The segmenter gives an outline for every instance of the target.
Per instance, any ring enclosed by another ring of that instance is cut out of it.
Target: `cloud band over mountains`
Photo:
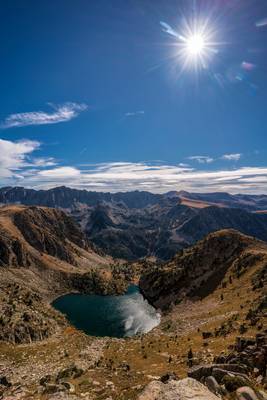
[[[25,140],[14,142],[0,139],[0,178],[1,186],[16,185],[34,188],[49,188],[62,185],[66,185],[75,188],[109,192],[139,190],[144,190],[159,193],[175,190],[202,191],[206,192],[217,191],[226,191],[232,193],[262,193],[267,194],[267,167],[251,167],[247,166],[233,169],[209,170],[197,169],[183,164],[173,165],[156,162],[114,162],[83,165],[79,167],[59,164],[52,157],[44,158],[33,157],[35,153],[41,146],[40,142]]]

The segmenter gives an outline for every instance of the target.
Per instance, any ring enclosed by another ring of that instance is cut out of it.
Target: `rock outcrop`
[[[232,350],[229,354],[222,356],[215,357],[213,364],[198,365],[192,368],[188,372],[188,376],[206,384],[211,390],[217,394],[231,394],[236,392],[236,400],[242,400],[248,399],[255,400],[262,400],[262,395],[255,387],[259,385],[267,385],[267,330],[257,334],[255,338],[237,337],[235,345],[231,346]]]
[[[3,287],[0,286],[0,341],[10,342],[16,344],[25,343],[29,343],[46,339],[50,336],[55,333],[61,328],[66,327],[67,323],[64,317],[43,300],[39,294],[17,284],[11,283]]]
[[[143,393],[138,397],[138,400],[190,400],[218,400],[221,398],[214,394],[205,386],[199,382],[194,379],[190,378],[186,378],[182,380],[171,380],[165,384],[159,381],[154,381],[149,384],[145,389]]]

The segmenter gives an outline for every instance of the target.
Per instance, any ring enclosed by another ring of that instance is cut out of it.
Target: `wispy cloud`
[[[244,167],[239,169],[206,171],[166,164],[159,165],[148,163],[123,163],[109,163],[96,165],[86,169],[80,169],[76,167],[56,167],[56,168],[33,172],[29,175],[24,177],[24,183],[32,187],[45,188],[49,188],[63,184],[75,188],[100,191],[109,191],[113,192],[120,191],[143,190],[154,192],[163,193],[172,190],[203,191],[203,192],[224,191],[232,193],[267,193],[267,167],[262,168],[258,167]]]
[[[240,159],[242,155],[241,153],[234,153],[230,154],[224,154],[221,158],[222,160],[231,161],[236,161],[240,160]]]
[[[188,160],[195,161],[201,164],[208,164],[214,162],[218,160],[231,161],[239,161],[242,156],[242,154],[240,153],[228,153],[230,154],[225,154],[221,156],[216,158],[216,157],[198,155],[194,156],[187,157]]]
[[[140,111],[129,112],[125,113],[125,116],[128,117],[140,116],[145,114],[146,113],[142,110],[138,110]]]
[[[54,124],[62,122],[66,122],[78,116],[80,112],[81,112],[87,109],[87,105],[70,102],[59,105],[56,105],[49,103],[53,110],[52,112],[37,111],[21,113],[12,114],[7,117],[0,125],[1,129],[6,129],[16,127],[21,127],[33,125],[39,125]]]
[[[33,158],[32,162],[28,163],[27,166],[32,166],[42,168],[52,167],[58,165],[58,163],[54,158],[50,157],[44,157],[40,158]]]
[[[214,160],[215,159],[209,156],[191,156],[187,158],[190,160],[195,161],[196,161],[201,164],[204,164],[207,163],[205,164],[212,163]]]
[[[266,26],[267,24],[267,18],[262,18],[262,19],[257,21],[256,23],[256,27],[260,28]]]

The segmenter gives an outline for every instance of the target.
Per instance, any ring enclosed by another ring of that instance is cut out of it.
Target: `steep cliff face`
[[[40,252],[45,253],[71,263],[75,263],[75,259],[70,243],[74,244],[82,249],[86,250],[90,249],[89,243],[71,217],[68,216],[60,210],[37,207],[29,207],[20,212],[14,213],[13,220],[14,224],[19,230],[27,242],[34,248]]]
[[[77,272],[86,271],[89,267],[104,266],[112,262],[111,258],[103,256],[86,238],[76,223],[62,211],[54,209],[42,207],[8,206],[0,207],[0,266],[7,267],[16,267],[33,268],[39,266],[52,271],[60,271],[71,272],[76,266]]]
[[[61,294],[72,291],[103,294],[120,293],[125,290],[126,284],[118,275],[115,280],[111,267],[113,260],[96,252],[71,218],[65,215],[62,211],[40,207],[10,206],[11,207],[0,207],[0,339],[17,343],[21,343],[44,339],[65,325],[64,319],[49,306],[49,300]]]
[[[172,303],[176,304],[187,298],[202,298],[213,292],[222,281],[229,268],[237,277],[250,267],[267,260],[267,247],[266,243],[258,241],[251,237],[246,236],[234,230],[223,230],[211,234],[191,248],[182,251],[175,256],[171,261],[160,266],[155,266],[151,269],[146,271],[141,277],[140,282],[140,288],[149,301],[157,307],[164,309],[169,307]]]

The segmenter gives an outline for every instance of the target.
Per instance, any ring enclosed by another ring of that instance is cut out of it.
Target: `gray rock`
[[[245,374],[248,373],[248,367],[245,365],[236,364],[230,363],[232,364],[217,364],[213,367],[217,368],[221,368],[228,371],[241,374]]]
[[[259,398],[254,391],[254,390],[249,387],[245,386],[244,387],[240,387],[240,388],[236,390],[236,400],[259,400]]]
[[[41,384],[39,385],[45,386],[47,386],[45,385],[52,382],[52,376],[50,375],[46,375],[42,377],[39,382]]]
[[[246,374],[237,373],[223,369],[219,368],[215,368],[213,369],[212,370],[212,374],[218,382],[219,383],[223,382],[222,381],[226,376],[230,378],[239,378],[243,381],[243,385],[249,385],[250,383],[250,381]]]
[[[227,371],[223,369],[219,368],[214,368],[212,371],[212,376],[216,379],[218,383],[222,383],[221,382],[225,375],[230,375],[232,374]]]
[[[163,375],[162,375],[160,379],[162,383],[166,383],[171,380],[176,380],[178,379],[177,375],[173,372],[169,372],[167,373]]]
[[[179,381],[172,380],[165,384],[159,381],[153,381],[147,386],[143,392],[138,398],[138,400],[203,400],[218,400],[221,398],[214,394],[205,386],[196,380],[191,378],[187,378]]]
[[[248,386],[249,382],[241,376],[232,375],[232,374],[230,375],[225,375],[222,380],[221,382],[225,387],[227,391],[232,392],[236,391],[239,388],[244,386]]]
[[[68,382],[61,382],[61,386],[62,384],[69,392],[70,393],[75,393],[75,387],[72,383]]]
[[[191,368],[188,372],[188,377],[195,379],[199,381],[200,381],[202,377],[207,377],[212,375],[212,365],[200,365],[202,366],[198,366]]]
[[[81,376],[84,372],[83,369],[79,368],[74,364],[58,372],[56,379],[56,382],[60,382],[62,380],[70,378],[77,378]]]
[[[217,394],[222,394],[222,389],[216,380],[213,376],[208,376],[205,380],[205,384],[212,393]]]
[[[62,385],[52,384],[50,383],[46,385],[43,391],[43,394],[52,394],[64,391],[66,391],[66,387]]]
[[[210,376],[214,376],[220,384],[220,381],[227,372],[231,372],[235,374],[239,374],[245,377],[245,375],[248,371],[247,367],[245,365],[231,364],[209,364],[207,365],[202,365],[191,368],[188,373],[188,376],[194,379],[201,381],[201,378]],[[216,375],[215,377],[214,372],[214,370]]]

